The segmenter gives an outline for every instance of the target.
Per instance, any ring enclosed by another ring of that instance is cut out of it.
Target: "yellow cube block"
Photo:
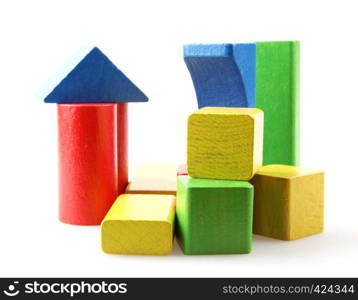
[[[179,164],[174,163],[146,163],[148,164],[143,164],[138,167],[131,181],[127,186],[126,193],[141,194],[163,194],[176,195],[177,173]]]
[[[188,122],[188,139],[187,158],[188,172],[190,176],[198,178],[220,179],[233,180],[250,180],[253,176],[258,168],[262,166],[263,146],[263,121],[264,117],[263,113],[260,109],[250,108],[205,107],[190,115]]]
[[[129,254],[152,255],[167,255],[172,251],[175,210],[175,196],[169,195],[153,195],[131,194],[122,194],[116,200],[104,219],[101,226],[101,230],[102,248],[104,252],[111,254]]]
[[[284,165],[270,165],[260,168],[251,181],[254,186],[254,210],[253,233],[283,240],[292,240],[318,233],[323,232],[324,214],[324,172]]]

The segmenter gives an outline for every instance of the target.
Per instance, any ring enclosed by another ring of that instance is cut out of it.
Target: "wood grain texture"
[[[188,172],[190,176],[198,178],[236,180],[250,180],[256,171],[262,164],[263,126],[263,112],[255,108],[237,108],[207,107],[199,110],[188,118],[188,139],[187,158]]]
[[[265,114],[265,124],[263,165],[276,164],[299,165],[299,75],[300,53],[300,44],[296,41],[288,41],[286,42],[257,42],[256,99],[256,107],[262,109]]]
[[[195,89],[199,108],[207,106],[234,107],[255,107],[256,63],[256,44],[194,44],[184,46],[184,60],[191,75]]]
[[[176,230],[178,241],[184,253],[188,255],[201,254],[244,254],[251,252],[252,235],[253,186],[249,182],[238,181],[202,179],[192,178],[189,176],[178,176],[178,187],[176,217],[177,215]]]
[[[251,181],[254,186],[255,191],[254,206],[254,221],[253,229],[254,233],[277,239],[286,240],[292,240],[318,233],[323,232],[324,214],[324,172],[284,165],[270,165],[260,168]]]
[[[176,195],[176,181],[178,166],[178,164],[174,163],[150,163],[146,164],[143,164],[138,167],[131,181],[128,185],[126,189],[126,193],[135,194],[161,194]]]
[[[124,165],[127,161],[126,152],[117,153],[117,144],[126,146],[125,136],[117,137],[117,104],[58,104],[59,155],[60,205],[59,204],[60,213],[59,217],[62,222],[79,225],[99,225],[115,199],[119,195],[118,182],[127,182],[127,169],[118,170],[117,160],[118,156]],[[120,126],[127,126],[125,122]]]
[[[136,102],[144,102],[148,101],[147,96],[124,75],[97,47],[87,51],[83,51],[72,58],[70,64],[65,65],[63,69],[59,71],[56,79],[49,83],[43,94],[48,93],[44,100],[46,103],[90,103],[115,102],[119,103]]]
[[[167,195],[144,195],[122,194],[117,199],[107,214],[102,223],[101,228],[101,238],[103,251],[110,254],[128,254],[151,255],[167,255],[172,251],[175,213],[175,196]]]

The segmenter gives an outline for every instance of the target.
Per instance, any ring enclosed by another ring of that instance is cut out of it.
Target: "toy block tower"
[[[188,119],[188,138],[187,159],[188,175],[179,175],[177,191],[177,229],[178,241],[185,254],[242,254],[251,252],[253,211],[253,186],[248,182],[253,176],[262,163],[263,127],[263,111],[254,108],[205,107],[192,114]]]
[[[59,217],[62,222],[79,225],[99,225],[107,212],[118,195],[123,193],[128,182],[127,147],[127,102],[145,102],[149,99],[96,47],[89,51],[85,51],[75,57],[70,65],[61,72],[54,84],[49,87],[50,91],[44,101],[48,103],[57,103],[58,117],[60,198],[60,208]]]
[[[299,164],[299,57],[300,45],[298,41],[281,41],[279,42],[258,42],[254,44],[233,44],[189,45],[184,47],[184,59],[192,78],[200,110],[190,116],[188,122],[188,139],[187,168],[189,176],[180,176],[186,172],[178,172],[177,210],[178,240],[186,254],[244,253],[250,252],[252,216],[254,233],[282,240],[293,240],[323,231],[324,174],[320,171],[316,171],[293,166]],[[262,111],[266,114],[264,122]],[[255,207],[252,213],[252,201]],[[253,202],[253,187],[255,190]],[[237,232],[241,234],[239,239]]]

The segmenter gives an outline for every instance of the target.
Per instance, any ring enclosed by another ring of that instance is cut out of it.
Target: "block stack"
[[[147,96],[124,75],[109,59],[105,54],[96,47],[79,50],[52,78],[42,92],[45,103],[56,103],[58,115],[59,175],[59,217],[62,222],[75,225],[99,225],[118,195],[123,193],[128,183],[128,155],[127,138],[128,118],[127,105],[131,102],[148,102]]]
[[[324,172],[298,167],[299,159],[299,42],[295,41],[285,42],[259,42],[255,44],[233,44],[190,45],[184,46],[184,58],[192,78],[196,92],[199,108],[204,107],[189,117],[188,126],[187,175],[180,173],[178,177],[177,212],[179,242],[185,254],[249,253],[251,246],[251,237],[253,233],[283,240],[293,240],[323,231]]]
[[[262,165],[263,129],[263,113],[260,109],[250,108],[205,107],[191,115],[188,120],[188,132],[187,157],[188,175],[178,176],[177,210],[178,228],[178,240],[185,254],[214,254],[247,253],[251,252],[252,236],[253,204],[253,186],[248,182]]]
[[[208,254],[245,254],[251,251],[253,233],[281,240],[293,240],[323,231],[324,173],[299,167],[299,43],[295,41],[238,44],[189,45],[184,47],[184,58],[194,84],[199,110],[189,116],[187,124],[187,164],[142,164],[128,184],[127,145],[127,102],[148,102],[146,96],[96,47],[75,58],[72,65],[63,72],[47,94],[44,102],[57,103],[58,114],[60,165],[60,221],[76,225],[101,225],[102,250],[107,253],[116,254],[164,255],[172,252],[174,233],[184,253],[189,255]]]

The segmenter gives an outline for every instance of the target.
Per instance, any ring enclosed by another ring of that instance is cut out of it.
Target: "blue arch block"
[[[147,96],[126,77],[96,46],[92,50],[80,54],[73,58],[71,63],[65,69],[60,71],[53,85],[48,87],[50,93],[45,97],[44,101],[48,103],[108,103],[116,102],[120,103],[127,102],[144,102],[148,101]],[[69,70],[69,66],[74,68]]]
[[[256,46],[253,42],[249,44],[197,44],[184,46],[184,59],[192,78],[196,93],[199,108],[207,106],[226,107],[255,107],[256,69]]]

